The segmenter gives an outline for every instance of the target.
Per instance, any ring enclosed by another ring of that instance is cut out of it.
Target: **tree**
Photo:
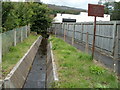
[[[17,27],[23,26],[29,24],[31,25],[31,30],[34,31],[38,32],[39,33],[44,32],[44,33],[46,32],[48,27],[51,25],[52,19],[51,17],[50,19],[50,10],[51,9],[47,8],[47,6],[41,3],[25,2],[27,3],[23,2],[25,3],[21,2],[3,2],[2,18],[2,27],[4,28],[3,31],[6,31],[11,30]]]
[[[120,2],[115,2],[114,5],[114,9],[111,16],[111,20],[120,20]]]
[[[33,15],[31,20],[32,20],[31,26],[31,30],[36,31],[37,33],[41,33],[44,37],[45,36],[47,32],[47,28],[49,28],[51,24],[52,20],[52,18],[50,18],[50,12],[49,8],[45,5],[40,3],[33,3],[33,7],[32,7],[34,15],[33,13]]]

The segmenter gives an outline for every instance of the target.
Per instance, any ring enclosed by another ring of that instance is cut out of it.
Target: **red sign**
[[[100,17],[104,17],[104,6],[102,5],[89,4],[88,5],[88,16],[93,16]]]

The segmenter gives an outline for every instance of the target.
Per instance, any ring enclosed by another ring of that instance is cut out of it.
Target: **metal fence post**
[[[16,29],[14,29],[14,46],[16,46]]]

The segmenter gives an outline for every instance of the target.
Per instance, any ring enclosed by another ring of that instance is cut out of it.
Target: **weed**
[[[104,73],[106,71],[104,69],[98,66],[90,66],[90,71],[93,75],[94,74],[100,75]]]
[[[82,52],[78,53],[78,59],[81,60],[92,60],[92,57],[89,55],[85,53],[80,53]]]
[[[98,83],[94,86],[97,88],[110,88],[106,85],[103,85],[103,84]]]
[[[9,49],[10,52],[14,52],[18,50],[14,47],[12,45]]]

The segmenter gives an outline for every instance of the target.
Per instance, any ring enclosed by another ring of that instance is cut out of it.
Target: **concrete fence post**
[[[60,26],[61,35],[62,37],[62,22]]]
[[[86,36],[86,43],[85,50],[87,54],[88,52],[88,37],[89,33],[87,31]]]
[[[55,25],[55,29],[54,34],[55,32],[55,38],[56,36],[56,32],[57,28],[56,27],[56,23]]]
[[[21,29],[21,43],[23,40],[23,31],[22,33],[23,29],[23,26]]]
[[[14,29],[14,46],[16,46],[16,29]]]
[[[118,34],[117,25],[115,21],[114,23],[114,28],[113,26],[114,31],[114,35],[113,38],[114,42],[113,49],[113,58],[114,62],[113,66],[114,68],[114,72],[116,72],[117,68],[116,63],[117,65],[116,60],[118,60]]]
[[[73,30],[72,41],[72,45],[74,45],[74,41],[75,35],[75,24],[73,24]]]
[[[26,39],[27,37],[27,25],[25,26],[26,28]]]
[[[28,37],[30,33],[30,24],[28,24],[27,29],[28,27],[27,31],[28,29],[27,33],[28,31]]]
[[[81,43],[83,43],[83,36],[84,24],[82,22],[81,26],[82,25],[81,37]]]
[[[69,37],[68,35],[69,29],[69,23],[66,25],[68,25],[66,31],[66,36]]]
[[[1,68],[2,58],[2,33],[0,33],[0,66]]]
[[[65,23],[64,26],[64,42],[66,39],[66,34]]]
[[[63,22],[63,29],[62,27],[63,31],[63,38],[64,36],[64,31],[65,27],[64,29],[65,26]]]

